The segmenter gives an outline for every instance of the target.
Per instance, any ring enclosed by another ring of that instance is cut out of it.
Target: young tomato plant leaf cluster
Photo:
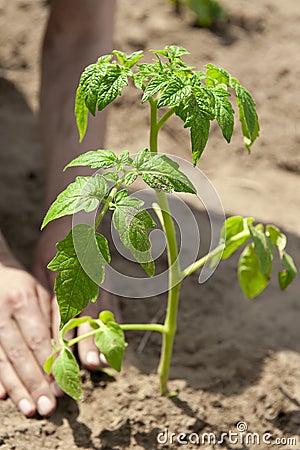
[[[126,345],[124,334],[120,326],[115,322],[113,314],[109,311],[103,311],[100,315],[98,319],[93,319],[88,316],[80,318],[71,319],[61,330],[59,334],[59,340],[61,344],[58,348],[54,342],[52,353],[47,360],[44,367],[45,371],[49,374],[52,372],[57,382],[67,394],[79,401],[82,394],[82,386],[79,374],[79,366],[74,356],[69,347],[77,343],[81,339],[75,338],[70,341],[65,341],[65,334],[70,330],[84,323],[89,323],[93,330],[87,336],[95,336],[95,343],[101,351],[112,368],[120,372],[124,352]]]
[[[292,282],[296,274],[296,268],[290,255],[286,253],[285,249],[287,241],[286,237],[278,228],[273,225],[265,225],[260,224],[253,226],[254,219],[237,216],[227,219],[222,229],[219,245],[222,249],[219,253],[215,255],[211,262],[212,266],[218,263],[220,259],[227,259],[240,247],[250,240],[241,253],[238,264],[238,276],[241,287],[245,295],[249,298],[253,298],[262,292],[269,283],[275,252],[277,250],[284,269],[278,273],[278,278],[279,284],[282,290],[286,289],[288,285]]]
[[[123,153],[119,157],[112,152],[106,151],[91,151],[75,159],[68,166],[82,165],[95,168],[114,169],[101,175],[97,174],[93,177],[77,177],[75,182],[70,184],[55,200],[48,211],[42,224],[42,228],[46,226],[49,221],[84,210],[90,212],[98,208],[99,204],[103,205],[101,212],[96,222],[97,228],[105,213],[109,209],[113,211],[113,223],[124,246],[129,249],[134,257],[141,265],[149,276],[154,276],[155,266],[150,252],[151,244],[147,232],[157,226],[148,212],[143,207],[144,201],[128,195],[128,191],[120,186],[132,184],[140,176],[150,187],[168,192],[179,192],[196,193],[195,188],[186,176],[179,169],[179,165],[165,155],[151,154],[148,149],[143,149],[132,159],[127,152]],[[90,300],[96,301],[98,294],[98,285],[104,282],[104,266],[110,262],[110,254],[107,241],[105,237],[88,224],[77,224],[70,232],[66,238],[57,244],[58,253],[48,266],[50,270],[60,272],[55,282],[55,290],[59,305],[62,325],[82,311]],[[109,189],[107,178],[114,182],[113,187]],[[84,271],[88,264],[89,275]]]
[[[59,272],[54,287],[61,315],[61,327],[58,343],[53,343],[53,352],[44,366],[48,374],[52,371],[58,383],[64,391],[78,400],[82,392],[78,364],[69,348],[81,340],[93,336],[99,349],[113,368],[120,372],[125,346],[124,330],[150,330],[162,333],[162,351],[158,370],[162,395],[168,394],[167,384],[176,325],[180,288],[182,280],[209,261],[215,266],[221,259],[226,259],[240,247],[244,247],[239,260],[238,269],[239,282],[246,296],[251,298],[259,294],[269,283],[276,248],[284,268],[278,275],[280,287],[285,290],[297,273],[292,258],[285,252],[286,238],[274,225],[255,225],[252,218],[233,217],[226,220],[221,233],[219,245],[215,249],[186,268],[180,268],[175,229],[165,193],[180,192],[196,194],[196,190],[190,180],[180,169],[178,164],[166,155],[158,153],[158,132],[173,114],[181,118],[184,126],[190,129],[192,153],[194,164],[198,162],[208,139],[211,120],[216,120],[226,141],[230,142],[234,126],[234,110],[230,102],[231,92],[235,93],[245,145],[248,150],[259,135],[259,125],[254,101],[250,93],[224,69],[208,64],[205,73],[197,71],[185,63],[182,57],[188,53],[183,47],[168,46],[161,50],[152,50],[155,57],[154,63],[140,63],[143,52],[135,52],[129,55],[119,51],[103,56],[84,70],[76,94],[75,113],[81,141],[85,135],[89,112],[94,115],[112,102],[132,79],[135,86],[141,90],[141,102],[150,104],[150,141],[149,148],[142,149],[133,157],[126,151],[119,155],[110,150],[89,151],[70,162],[66,167],[85,166],[103,170],[90,177],[78,177],[58,196],[49,209],[42,224],[42,229],[51,221],[66,215],[72,215],[80,211],[96,212],[95,225],[76,224],[66,237],[57,244],[57,254],[48,266],[50,270]],[[149,231],[156,227],[156,223],[145,208],[142,200],[128,193],[127,188],[139,178],[156,192],[158,203],[153,205],[166,236],[169,268],[168,305],[164,324],[117,324],[112,313],[104,310],[96,320],[90,317],[75,318],[89,302],[97,300],[99,287],[104,282],[105,266],[110,263],[110,251],[106,237],[97,231],[107,211],[112,211],[112,221],[121,241],[149,276],[155,275],[155,263],[152,258]],[[66,332],[84,322],[90,323],[91,332],[66,341]]]
[[[128,85],[128,80],[132,78],[137,88],[143,90],[142,103],[148,101],[155,104],[157,109],[167,108],[167,115],[163,116],[158,124],[158,129],[173,112],[182,119],[185,127],[190,128],[194,165],[198,162],[207,142],[211,120],[216,119],[226,140],[230,142],[233,131],[234,121],[234,111],[228,99],[230,95],[228,88],[232,89],[235,93],[246,146],[249,150],[259,133],[259,125],[254,102],[250,93],[233,77],[225,70],[210,64],[206,66],[206,73],[197,71],[182,60],[182,56],[189,53],[184,49],[176,46],[169,46],[162,50],[152,50],[157,59],[152,63],[137,64],[144,54],[140,51],[127,56],[118,50],[113,52],[117,59],[113,61],[113,55],[107,55],[100,57],[97,63],[88,66],[82,74],[76,96],[76,103],[75,110],[81,141],[85,133],[87,124],[88,110],[95,116],[96,108],[100,111],[122,93],[123,87]]]

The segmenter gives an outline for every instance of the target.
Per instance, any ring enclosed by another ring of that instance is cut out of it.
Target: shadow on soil
[[[283,395],[289,402],[297,407],[297,409],[290,411],[286,411],[280,410],[277,415],[273,420],[270,420],[270,423],[277,428],[281,430],[286,434],[291,435],[300,435],[299,431],[300,419],[300,404],[298,400],[294,398],[290,397],[290,396],[281,386],[279,389]]]
[[[75,443],[78,448],[84,448],[93,450],[97,450],[93,443],[91,439],[92,431],[85,423],[78,421],[79,409],[78,404],[73,400],[69,398],[63,398],[59,400],[59,407],[55,413],[49,419],[52,423],[58,427],[62,425],[64,417],[66,418],[72,431]]]
[[[39,235],[39,226],[41,221],[43,210],[44,176],[42,169],[42,160],[41,147],[38,133],[37,120],[21,92],[17,90],[14,84],[4,78],[0,77],[0,131],[1,141],[0,164],[0,227],[7,239],[14,253],[25,265],[29,267],[35,243]]]
[[[265,27],[264,18],[256,19],[252,19],[242,16],[235,15],[231,15],[225,20],[221,21],[215,25],[210,28],[210,31],[217,36],[221,44],[225,46],[230,46],[236,43],[240,38],[236,33],[236,29],[240,30],[248,35],[255,34],[260,34],[264,32]]]

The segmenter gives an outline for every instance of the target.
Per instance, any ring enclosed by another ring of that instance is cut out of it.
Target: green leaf
[[[206,77],[206,85],[209,86],[225,85],[229,86],[230,79],[231,77],[229,73],[226,70],[216,66],[213,64],[207,64],[205,67],[207,68]]]
[[[155,50],[150,50],[151,52],[155,54],[158,59],[160,64],[162,65],[161,61],[160,60],[160,55],[161,55],[168,59],[169,63],[171,64],[167,66],[167,67],[172,70],[175,66],[186,67],[186,64],[182,61],[181,56],[185,55],[190,53],[187,50],[182,47],[171,45],[172,46],[167,46],[163,49]]]
[[[54,350],[53,351],[49,357],[47,359],[44,364],[43,368],[45,372],[49,375],[50,375],[52,370],[53,364],[54,363],[57,352],[58,351]]]
[[[133,220],[131,220],[130,225],[128,230],[128,234],[130,241],[134,248],[140,252],[146,252],[151,249],[151,244],[149,240],[148,235],[146,230],[150,229],[155,228],[156,224],[152,220],[151,216],[149,214],[146,210],[142,210],[135,215]]]
[[[124,245],[128,248],[137,250],[142,253],[146,253],[152,247],[148,237],[147,230],[155,228],[157,226],[149,214],[146,210],[137,210],[133,207],[129,206],[123,206],[118,204],[113,216],[114,227],[118,230],[121,239]]]
[[[108,186],[103,176],[97,173],[95,176],[87,177],[77,177],[75,182],[71,183],[64,191],[59,194],[57,198],[50,207],[43,221],[41,228],[42,229],[51,221],[67,215],[71,215],[83,210],[90,212],[96,209],[101,201],[108,194]]]
[[[207,142],[209,135],[210,124],[210,120],[204,115],[198,115],[195,119],[191,125],[191,131],[190,129],[192,149],[193,163],[195,167],[203,152]]]
[[[153,259],[148,258],[150,259],[146,262],[140,262],[140,264],[141,266],[150,277],[154,276],[155,272],[155,264],[153,260]],[[151,253],[149,256],[151,257]]]
[[[193,87],[193,95],[189,98],[188,109],[188,117],[185,126],[189,126],[188,121],[192,121],[198,116],[202,117],[203,115],[212,121],[215,117],[215,100],[211,90],[201,85],[197,85]]]
[[[279,284],[282,290],[286,289],[288,285],[292,282],[295,277],[297,273],[297,269],[296,268],[293,260],[291,256],[284,251],[287,243],[287,238],[278,228],[273,225],[266,225],[266,233],[269,237],[273,245],[277,247],[281,261],[284,267],[284,270],[278,273],[278,278]]]
[[[94,151],[90,151],[85,153],[74,159],[66,166],[64,170],[70,167],[79,166],[86,166],[90,167],[94,169],[101,168],[108,169],[116,166],[118,162],[118,157],[112,151],[108,150],[98,150]]]
[[[191,127],[191,139],[193,159],[194,165],[196,165],[203,152],[207,142],[209,134],[210,123],[215,117],[215,105],[214,107],[215,100],[210,90],[203,86],[197,85],[193,87],[192,93],[188,98],[186,102],[182,102],[182,104],[175,108],[175,112],[184,122],[184,127]]]
[[[237,103],[239,110],[239,118],[242,125],[242,129],[246,146],[249,150],[251,146],[259,134],[259,126],[257,114],[255,108],[255,103],[250,93],[243,87],[239,84],[236,84],[235,89],[237,99]]]
[[[280,255],[281,255],[286,246],[287,242],[287,240],[286,236],[282,233],[281,233],[279,229],[273,225],[266,225],[266,230],[269,235],[272,242],[278,249]]]
[[[73,354],[69,349],[65,347],[59,354],[55,361],[53,365],[53,374],[57,383],[63,391],[77,401],[81,399],[82,393],[82,383],[81,379],[79,375],[79,367],[77,362]]]
[[[250,235],[249,226],[254,220],[253,218],[244,218],[240,216],[234,216],[229,218],[225,221],[221,231],[219,243],[218,245],[223,246],[223,248],[220,252],[212,261],[211,266],[214,267],[219,261],[219,259],[227,259],[240,247],[249,239]]]
[[[191,76],[193,85],[198,87],[203,88],[204,86],[202,82],[205,78],[205,73],[202,71],[196,71],[192,70]]]
[[[169,59],[171,63],[175,61],[176,62],[181,56],[191,54],[184,48],[179,46],[173,45],[169,46],[166,46],[164,50],[168,51],[167,52],[168,59]],[[157,53],[158,51],[156,50],[155,52]]]
[[[101,234],[97,232],[95,232],[97,247],[99,248],[94,247],[99,258],[100,256],[101,263],[108,264],[110,263],[111,259],[108,243],[107,239]],[[103,280],[101,276],[102,282],[100,279],[100,283],[103,283],[104,279],[104,273],[103,276]],[[92,234],[92,232],[90,228],[89,227],[88,233]],[[78,229],[78,233],[82,232]],[[100,253],[99,255],[98,249],[99,249]],[[94,230],[94,228],[91,229]]]
[[[114,314],[110,311],[109,310],[105,310],[100,312],[99,317],[100,321],[104,323],[105,324],[112,321],[115,322]]]
[[[184,100],[190,95],[192,87],[191,85],[185,83],[182,79],[178,77],[174,77],[163,89],[158,101],[157,106],[159,108],[166,106],[171,107],[179,103]]]
[[[127,186],[133,183],[137,179],[138,175],[136,172],[132,171],[133,172],[128,172],[125,176],[124,180],[124,184]]]
[[[222,131],[224,137],[229,144],[232,136],[234,125],[234,111],[231,104],[227,98],[230,94],[225,90],[221,88],[212,90],[215,100],[215,111],[216,119]]]
[[[252,224],[249,224],[249,228],[253,241],[254,245],[254,249],[257,255],[260,267],[262,273],[268,276],[271,272],[274,255],[274,248],[273,244],[269,235],[264,233],[264,231],[259,229],[259,226],[254,227]]]
[[[64,337],[69,330],[76,328],[84,323],[89,322],[91,319],[91,317],[87,316],[83,316],[85,317],[80,317],[74,318],[68,321],[61,330],[60,332],[60,336],[63,340],[64,338]]]
[[[122,152],[119,157],[119,159],[123,164],[131,166],[133,161],[131,158],[129,154],[129,151],[127,150],[123,152]]]
[[[168,51],[165,47],[165,49],[157,49],[159,50],[151,49],[150,52],[154,53],[158,58],[158,55],[161,55],[166,57],[167,59],[168,55]]]
[[[144,205],[144,201],[140,199],[133,196],[130,196],[122,194],[122,196],[119,194],[125,191],[127,193],[126,189],[121,191],[119,191],[115,198],[115,202],[117,205],[118,206],[131,207],[137,210],[139,210]]]
[[[116,208],[113,215],[113,220],[114,226],[119,233],[121,241],[126,248],[128,248],[134,257],[142,266],[148,275],[153,276],[155,268],[151,253],[151,243],[148,236],[147,230],[155,228],[156,224],[146,210],[140,210],[140,206],[144,203],[140,200],[131,196],[122,199],[116,204]]]
[[[146,149],[143,149],[136,154],[133,163],[133,167],[138,168],[143,164],[148,161],[151,157],[152,156],[148,148],[144,148]]]
[[[102,352],[110,366],[114,369],[120,372],[123,358],[124,352],[126,346],[124,334],[120,326],[112,320],[110,320],[102,324],[95,336],[95,343],[101,352]]]
[[[262,273],[258,257],[254,249],[254,244],[249,244],[244,250],[241,255],[239,260],[238,267],[238,276],[241,287],[244,293],[247,297],[251,299],[253,298],[263,291],[269,282],[269,277]]]
[[[174,111],[177,116],[185,123],[187,120],[189,116],[188,106],[189,100],[189,99],[185,102],[181,102],[179,105],[175,105],[174,107]],[[187,125],[183,125],[186,127],[190,126],[189,125],[187,122]]]
[[[250,236],[250,232],[249,227],[254,220],[253,218],[244,218],[240,216],[233,216],[226,220],[221,232],[221,243],[223,240],[225,247],[222,255],[222,259],[227,259],[240,247],[248,240]]]
[[[97,98],[97,105],[99,111],[103,110],[106,106],[112,102],[117,96],[121,94],[123,87],[128,85],[128,77],[131,73],[130,69],[124,68],[116,64],[112,64],[107,67],[106,72],[102,79],[98,89]]]
[[[58,252],[54,258],[48,265],[49,270],[60,272],[56,279],[54,288],[59,306],[61,319],[61,327],[65,325],[68,321],[80,313],[87,305],[89,301],[96,301],[98,296],[98,285],[104,282],[104,267],[110,260],[109,250],[107,241],[104,236],[94,232],[94,228],[86,224],[80,224],[75,226],[65,238],[57,244]]]
[[[128,68],[130,68],[134,66],[143,56],[143,51],[137,51],[130,54],[127,54],[123,52],[116,50],[115,49],[112,53],[117,56],[118,59],[121,64]]]
[[[286,288],[293,280],[297,274],[297,270],[295,266],[294,262],[291,256],[284,251],[287,243],[287,238],[278,228],[273,225],[266,225],[266,234],[269,238],[274,246],[276,246],[282,263],[284,267],[284,270],[278,273],[278,278],[279,284],[282,290],[286,289]]]
[[[81,76],[79,85],[80,87],[80,94],[84,99],[86,106],[93,115],[95,115],[98,98],[98,92],[103,78],[109,65],[109,62],[113,55],[105,55],[105,57],[99,58],[98,62],[90,65],[85,68]]]
[[[164,190],[168,192],[187,192],[195,194],[196,190],[185,174],[178,170],[179,165],[165,155],[152,154],[145,150],[141,154],[136,157],[134,161],[134,165],[142,176],[143,180],[151,187],[156,190]]]
[[[79,85],[76,92],[75,107],[75,114],[77,126],[79,133],[80,138],[80,142],[82,141],[86,132],[87,127],[88,113],[88,109],[85,102],[85,93],[83,87]]]
[[[150,78],[151,78],[157,75],[160,70],[160,66],[157,64],[151,64],[145,63],[143,64],[139,64],[138,67],[138,71],[137,73],[133,75],[134,82],[136,87],[140,89],[144,89],[144,84],[148,82]]]
[[[145,89],[142,99],[142,103],[146,102],[147,100],[158,92],[162,90],[172,79],[168,73],[163,73],[155,76],[150,80]]]
[[[285,270],[282,271],[278,273],[278,279],[280,287],[282,290],[286,289],[291,282],[292,282],[295,277],[297,273],[297,270],[293,260],[291,256],[286,253],[283,253],[282,258],[282,262],[285,269]]]
[[[115,182],[119,180],[119,176],[118,172],[107,172],[103,174],[103,176],[106,180],[111,182]]]
[[[123,190],[119,190],[116,194],[114,198],[114,202],[117,204],[128,197],[128,193],[127,189],[121,189]]]

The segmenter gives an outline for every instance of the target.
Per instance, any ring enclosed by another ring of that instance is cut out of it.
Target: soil
[[[174,398],[160,398],[158,391],[158,382],[155,371],[158,362],[160,339],[157,335],[149,335],[146,344],[142,333],[127,334],[129,344],[122,373],[113,377],[82,372],[84,380],[84,400],[78,403],[64,397],[53,416],[47,420],[40,418],[24,419],[9,399],[0,403],[0,450],[83,449],[116,449],[199,448],[196,443],[180,444],[177,439],[180,431],[195,441],[195,434],[212,433],[219,439],[222,433],[241,431],[237,422],[246,422],[249,432],[272,435],[271,441],[277,449],[300,448],[300,379],[299,278],[283,295],[273,281],[264,294],[252,301],[245,300],[237,284],[235,270],[236,262],[235,258],[221,264],[214,276],[199,287],[197,274],[184,283],[174,355],[171,370],[171,389],[179,391]],[[300,266],[300,203],[299,174],[300,170],[299,143],[300,12],[297,0],[249,2],[245,0],[222,0],[230,19],[216,31],[195,28],[189,13],[179,17],[174,14],[171,3],[164,0],[153,0],[149,3],[124,0],[119,3],[115,31],[115,47],[127,52],[139,49],[161,48],[170,43],[184,46],[192,53],[188,62],[200,68],[209,62],[222,66],[238,77],[254,94],[261,122],[261,135],[250,157],[243,147],[238,126],[229,148],[216,127],[212,127],[211,138],[200,165],[217,189],[227,215],[238,214],[255,217],[264,223],[274,222],[288,234],[288,250]],[[48,12],[47,2],[9,1],[0,2],[0,128],[1,141],[0,164],[0,207],[1,227],[16,254],[25,264],[29,265],[33,247],[39,236],[38,227],[41,219],[44,180],[38,126],[39,50]],[[147,111],[142,107],[132,108],[137,95],[129,88],[126,94],[111,108],[108,127],[107,148],[127,149],[129,141],[133,153],[146,145]],[[121,300],[125,322],[147,321],[165,306],[165,295],[153,299],[141,300]],[[163,131],[160,144],[163,151],[177,153],[190,160],[188,137],[175,118]],[[200,445],[206,449],[265,449],[271,447],[266,443],[230,442],[228,438],[222,443]],[[195,216],[203,224],[203,243],[209,239],[209,230],[203,208],[193,205]],[[166,444],[157,442],[157,434],[168,429],[169,437]],[[289,437],[296,440],[287,444]]]

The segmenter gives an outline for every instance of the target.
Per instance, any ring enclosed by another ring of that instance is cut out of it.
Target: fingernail
[[[35,412],[35,408],[33,404],[27,399],[23,399],[19,401],[18,406],[21,412],[26,416],[28,416],[34,413]]]
[[[101,353],[100,356],[100,360],[102,365],[107,366],[109,365],[104,355]]]
[[[95,351],[92,350],[87,353],[87,357],[86,358],[87,364],[88,364],[95,367],[99,367],[100,363],[99,354]]]
[[[55,381],[53,381],[50,386],[52,392],[55,397],[61,397],[65,394],[64,393],[59,386]]]
[[[54,408],[53,402],[46,396],[40,396],[37,402],[37,408],[40,415],[45,416],[50,415],[53,410],[53,406]]]

